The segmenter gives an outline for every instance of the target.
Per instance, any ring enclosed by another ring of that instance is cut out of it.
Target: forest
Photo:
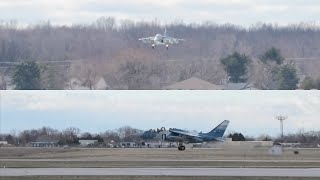
[[[76,78],[84,82],[99,77],[103,77],[109,85],[109,89],[161,89],[165,86],[193,77],[199,78],[218,85],[225,84],[230,78],[220,60],[236,53],[244,55],[250,59],[246,72],[245,78],[240,78],[255,85],[259,89],[282,89],[280,85],[273,85],[278,82],[273,82],[277,73],[269,75],[273,69],[261,59],[270,49],[275,48],[284,60],[282,67],[289,64],[295,68],[298,81],[296,85],[298,89],[305,78],[317,82],[320,76],[320,27],[311,23],[305,23],[282,26],[271,24],[258,23],[246,28],[229,24],[217,24],[211,21],[187,24],[182,21],[175,21],[169,24],[163,24],[156,20],[148,21],[117,20],[112,17],[102,17],[89,24],[78,24],[67,26],[59,25],[51,25],[50,21],[27,25],[20,25],[17,21],[0,22],[0,76],[12,76],[16,63],[31,61],[37,62],[42,69],[41,81],[42,85],[41,89],[65,89],[71,78]],[[169,36],[186,39],[181,44],[169,46],[169,51],[160,46],[153,50],[150,44],[143,44],[138,38],[153,36],[158,33],[163,33],[166,28]]]

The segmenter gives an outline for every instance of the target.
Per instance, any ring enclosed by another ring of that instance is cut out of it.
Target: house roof
[[[211,83],[200,79],[195,77],[192,77],[192,78],[182,81],[176,83],[169,86],[167,86],[163,89],[172,90],[222,90],[223,88],[223,86],[217,85]]]
[[[225,85],[224,89],[227,90],[249,90],[249,89],[253,90],[257,90],[257,88],[255,88],[253,84],[249,83],[229,83]]]
[[[109,88],[109,86],[103,77],[101,77],[97,80],[99,81],[96,81],[95,85],[95,89],[98,90],[104,90],[108,88]]]
[[[29,142],[32,144],[54,144],[60,142],[57,140],[45,140],[41,141]]]
[[[7,88],[6,82],[3,76],[0,76],[0,90],[6,90]]]
[[[76,78],[71,78],[67,87],[65,88],[68,89],[83,90],[87,90],[91,89],[88,87],[90,86],[89,81],[81,81],[80,79]],[[96,90],[104,90],[109,88],[109,86],[103,77],[98,76],[92,80],[92,88]]]

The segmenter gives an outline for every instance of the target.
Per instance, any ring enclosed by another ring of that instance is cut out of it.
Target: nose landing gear
[[[167,43],[166,48],[168,51],[169,46]]]
[[[152,49],[156,48],[155,47],[155,44],[152,44]]]
[[[185,149],[185,145],[184,147],[182,142],[179,142],[178,145],[178,150],[180,151],[184,151]]]

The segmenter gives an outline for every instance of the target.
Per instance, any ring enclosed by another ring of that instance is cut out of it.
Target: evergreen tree
[[[230,78],[229,80],[234,83],[245,82],[247,79],[246,74],[247,76],[248,68],[249,63],[250,65],[251,59],[244,54],[240,54],[237,52],[236,52],[231,55],[227,56],[227,57],[220,60],[221,64],[223,65],[224,69],[227,73]]]
[[[15,89],[20,90],[34,90],[41,89],[40,76],[40,69],[38,65],[34,62],[22,62],[15,67],[14,70],[12,77],[12,82],[15,86]]]
[[[296,68],[292,65],[291,64],[287,64],[281,67],[280,67],[276,75],[276,80],[278,88],[278,89],[283,90],[293,90],[297,89],[297,85],[299,81],[299,79],[297,76]]]
[[[273,47],[271,48],[264,53],[260,58],[262,62],[266,63],[274,61],[275,62],[279,65],[281,65],[283,62],[284,61],[284,57],[282,57],[281,52],[280,50],[275,48],[276,47]]]
[[[300,86],[301,89],[308,90],[316,88],[315,85],[316,87],[316,82],[310,77],[306,77],[302,82]]]

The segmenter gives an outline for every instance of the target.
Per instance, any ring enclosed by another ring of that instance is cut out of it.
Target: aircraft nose
[[[148,138],[149,134],[148,131],[143,132],[140,136],[140,137],[144,138]]]
[[[156,134],[149,131],[144,131],[146,132],[142,133],[140,137],[144,139],[150,139],[154,137],[155,135]]]

